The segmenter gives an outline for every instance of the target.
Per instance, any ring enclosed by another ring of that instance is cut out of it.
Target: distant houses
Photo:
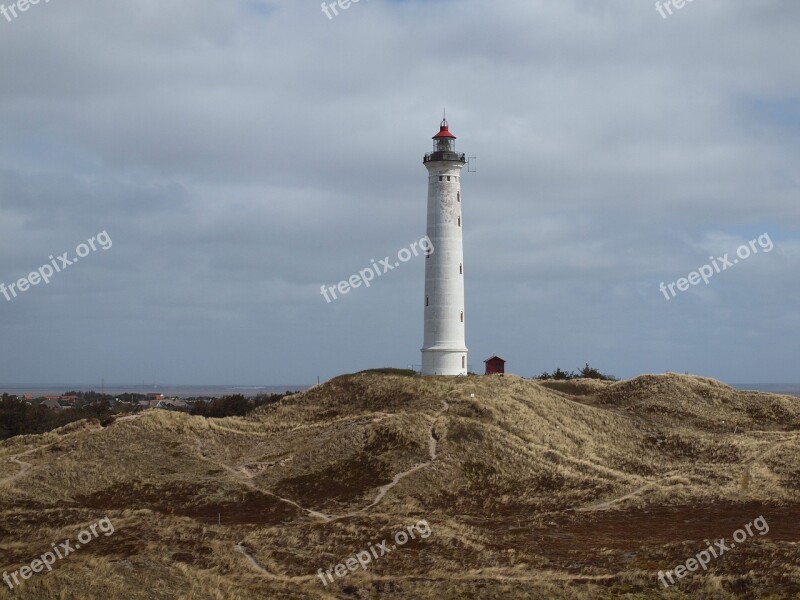
[[[142,408],[157,408],[159,403],[161,403],[164,399],[164,395],[160,393],[148,393],[144,399],[138,401],[138,406]]]
[[[41,406],[55,410],[60,410],[63,408],[58,399],[56,398],[47,398],[40,403]]]
[[[148,393],[145,399],[139,401],[137,405],[141,408],[153,408],[169,410],[186,410],[192,406],[192,403],[176,397],[165,398],[163,394],[159,393]]]
[[[114,412],[128,412],[149,409],[158,409],[182,411],[191,411],[199,400],[207,402],[214,398],[192,398],[184,399],[176,397],[165,397],[163,393],[154,392],[146,394],[129,393],[119,394],[118,398],[107,394],[98,394],[94,392],[80,392],[61,395],[35,396],[29,393],[23,394],[13,394],[3,393],[1,399],[24,403],[29,406],[45,408],[55,412],[72,411],[80,412],[87,410],[104,410]]]
[[[78,399],[78,397],[73,395],[67,395],[63,396],[47,396],[45,399],[41,401],[40,405],[54,410],[67,410],[75,408],[74,404]]]

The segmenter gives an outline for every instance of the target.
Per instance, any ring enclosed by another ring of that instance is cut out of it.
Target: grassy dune
[[[36,574],[12,591],[0,581],[0,598],[49,599],[108,599],[395,598],[400,599],[519,598],[789,598],[800,593],[800,502],[800,398],[736,391],[714,380],[682,375],[648,375],[626,382],[534,381],[513,377],[424,378],[392,373],[361,373],[337,378],[244,418],[208,419],[155,410],[106,426],[84,421],[45,435],[17,437],[0,444],[0,569],[12,572],[107,515],[114,524],[114,534],[98,537],[56,564],[52,573]],[[761,515],[770,523],[770,533],[753,537],[667,590],[659,587],[657,572],[672,568]],[[432,529],[431,537],[415,539],[326,587],[317,574],[424,518]]]

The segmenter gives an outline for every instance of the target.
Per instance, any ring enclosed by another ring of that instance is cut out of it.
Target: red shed
[[[504,374],[505,370],[505,360],[495,355],[484,361],[485,365],[485,375],[498,374]]]

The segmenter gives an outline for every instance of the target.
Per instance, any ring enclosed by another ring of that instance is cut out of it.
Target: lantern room
[[[445,117],[440,124],[440,130],[433,138],[433,152],[425,155],[424,162],[439,161],[445,161],[466,162],[465,155],[456,153],[455,146],[456,136],[449,131],[448,123]]]
[[[449,126],[446,119],[443,119],[440,126],[440,131],[432,138],[434,141],[434,152],[455,152],[455,143],[456,137],[449,130]]]

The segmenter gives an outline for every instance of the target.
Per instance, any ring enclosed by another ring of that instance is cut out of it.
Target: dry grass
[[[53,573],[35,576],[13,592],[1,587],[0,598],[106,599],[401,598],[788,598],[800,592],[797,491],[800,487],[800,398],[736,391],[713,380],[673,374],[645,376],[626,382],[536,382],[513,377],[421,378],[390,374],[364,373],[344,376],[264,408],[250,418],[210,419],[154,410],[104,428],[86,421],[45,435],[16,438],[0,444],[0,566],[13,571],[105,515],[117,528],[59,563]],[[678,564],[762,514],[770,524],[770,534],[749,541],[669,591],[659,590],[655,574]],[[434,535],[412,543],[325,588],[315,575],[419,519],[427,519]],[[397,481],[376,505],[380,488]]]

